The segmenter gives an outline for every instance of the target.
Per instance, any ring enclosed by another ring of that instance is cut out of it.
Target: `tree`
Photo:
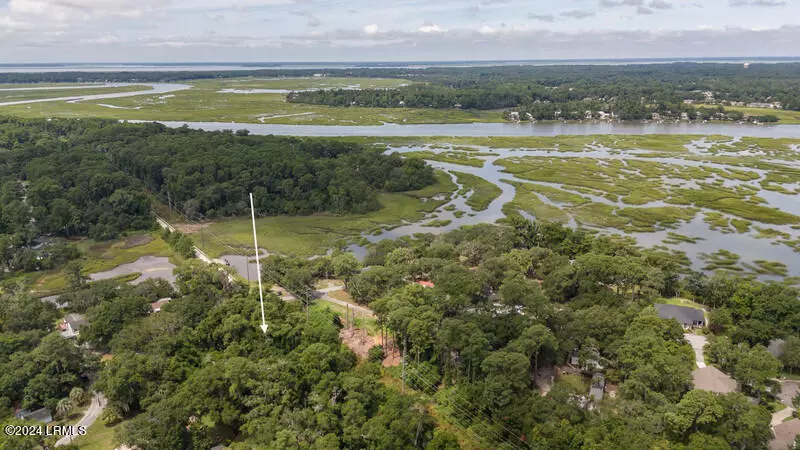
[[[88,397],[84,389],[80,387],[73,387],[69,394],[69,399],[73,405],[82,406],[86,401]]]
[[[800,368],[800,338],[793,335],[787,338],[782,347],[782,352],[780,359],[784,366],[789,369],[790,374],[793,374],[794,369]]]
[[[342,278],[345,282],[345,288],[347,288],[348,283],[354,275],[358,273],[361,267],[361,265],[357,258],[351,253],[343,253],[345,252],[334,255],[331,259],[331,262],[335,277]]]
[[[424,449],[427,450],[460,450],[461,447],[456,436],[452,433],[446,430],[438,429],[434,434],[433,438]]]
[[[481,366],[482,370],[485,374],[485,382],[484,401],[486,406],[496,414],[502,416],[516,410],[517,406],[523,403],[528,396],[529,389],[528,376],[530,361],[528,357],[520,353],[503,351],[497,351],[489,354],[484,360]]]
[[[57,416],[61,418],[66,418],[72,410],[74,405],[72,401],[68,398],[62,398],[57,402],[55,411]]]
[[[740,355],[734,368],[733,375],[736,380],[749,391],[755,394],[760,401],[767,388],[768,384],[770,380],[779,376],[782,366],[781,362],[769,353],[765,347],[758,345],[744,352]]]
[[[544,350],[548,350],[554,352],[558,350],[558,342],[554,334],[545,326],[540,324],[536,324],[523,331],[522,335],[509,344],[509,349],[527,356],[530,362],[530,371],[531,379],[534,383],[538,375],[539,357]]]
[[[724,334],[733,324],[733,320],[730,311],[725,308],[714,308],[709,314],[709,329],[715,334]]]
[[[145,316],[151,312],[150,302],[142,297],[120,297],[103,303],[90,309],[87,313],[88,326],[81,330],[81,339],[99,346],[107,347],[113,337],[128,323],[137,318]]]
[[[670,412],[665,415],[666,424],[672,432],[684,439],[696,432],[710,429],[715,424],[723,417],[724,411],[715,394],[707,391],[693,390],[685,394],[678,404],[674,412]]]
[[[67,279],[68,284],[71,290],[77,290],[82,289],[85,283],[85,279],[82,273],[82,265],[77,261],[71,261],[65,265],[64,272]]]

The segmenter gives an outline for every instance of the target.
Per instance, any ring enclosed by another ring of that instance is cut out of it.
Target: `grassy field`
[[[447,174],[437,173],[438,183],[418,191],[380,195],[381,209],[367,214],[339,216],[324,215],[314,216],[288,216],[266,217],[257,219],[257,224],[260,246],[270,251],[288,255],[307,256],[322,254],[338,240],[351,240],[363,233],[383,226],[400,224],[404,220],[415,221],[444,204],[447,200],[435,200],[431,198],[441,194],[447,195],[455,191],[456,186]],[[252,225],[247,217],[213,223],[207,229],[205,250],[214,257],[226,254],[248,251],[252,245]]]
[[[469,153],[459,152],[450,152],[436,153],[429,151],[415,151],[402,153],[404,157],[424,159],[427,160],[476,167],[484,167],[485,161],[481,159],[472,157]]]
[[[485,211],[493,201],[502,194],[502,189],[481,177],[475,175],[459,172],[452,172],[457,176],[458,182],[462,185],[465,190],[472,191],[465,203],[476,211]]]
[[[77,446],[80,450],[107,450],[114,449],[116,446],[114,440],[114,429],[120,425],[110,426],[106,426],[101,420],[97,420],[94,424],[87,429],[87,433],[86,435],[75,438],[72,444]]]
[[[662,298],[656,301],[656,303],[662,303],[671,305],[680,306],[690,307],[696,309],[703,310],[704,306],[689,299],[676,297],[674,298]]]
[[[169,257],[171,262],[177,265],[184,261],[181,257],[175,254],[161,237],[159,232],[134,234],[115,241],[105,242],[98,242],[88,239],[75,243],[83,255],[80,261],[82,265],[82,273],[85,277],[90,274],[110,270],[120,265],[131,263],[143,256],[154,256]],[[41,275],[34,284],[34,294],[43,296],[57,294],[67,289],[67,282],[63,271],[51,271]],[[129,281],[132,277],[126,277]]]
[[[779,118],[779,124],[800,124],[800,111],[779,110],[763,108],[731,107],[729,106],[724,108],[728,111],[739,111],[746,115],[754,116],[769,115],[773,115]]]
[[[56,88],[44,90],[34,89],[30,90],[8,91],[0,91],[0,103],[44,99],[50,98],[67,97],[129,92],[151,90],[150,86],[136,85],[131,86],[111,87],[101,87],[81,89],[58,89]]]
[[[384,123],[450,123],[503,122],[502,114],[497,111],[439,110],[434,109],[333,107],[318,105],[287,103],[284,94],[253,94],[219,93],[225,89],[289,89],[330,87],[330,83],[337,83],[342,86],[353,85],[380,85],[385,88],[388,83],[408,83],[404,80],[338,79],[315,78],[311,79],[239,80],[201,80],[190,82],[192,89],[175,92],[169,95],[148,95],[79,103],[51,102],[37,104],[0,107],[0,114],[28,117],[96,117],[125,120],[194,121],[326,125],[380,125]],[[100,106],[100,103],[131,109],[117,109]]]

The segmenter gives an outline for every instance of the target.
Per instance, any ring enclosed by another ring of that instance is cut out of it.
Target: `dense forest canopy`
[[[311,261],[270,255],[263,263],[264,277],[300,293],[309,293],[314,280],[334,275],[344,277],[350,294],[375,311],[380,329],[408,350],[407,382],[417,391],[428,393],[447,411],[449,419],[477,434],[489,448],[682,448],[765,448],[771,437],[769,422],[781,363],[764,348],[775,338],[795,339],[800,329],[800,304],[796,288],[728,275],[708,276],[691,271],[685,254],[660,248],[640,248],[627,238],[592,235],[553,224],[538,224],[515,217],[505,226],[477,225],[439,236],[425,235],[377,243],[364,262],[368,270],[346,265],[345,253]],[[696,368],[695,357],[678,322],[659,318],[653,305],[673,296],[686,296],[712,309],[710,359],[738,380],[742,391],[723,395],[693,389],[691,371]],[[617,395],[595,404],[587,399],[588,387],[556,382],[545,396],[541,386],[549,386],[555,365],[561,366],[576,354],[583,373],[603,372]],[[783,362],[789,368],[798,367],[800,340]],[[701,420],[696,415],[699,410],[715,411]],[[417,284],[420,280],[433,282],[432,289]]]
[[[265,298],[266,337],[259,328],[261,318],[257,294],[219,268],[192,261],[178,268],[176,285],[151,280],[134,287],[111,281],[80,285],[59,299],[68,312],[85,314],[90,323],[78,337],[93,353],[55,334],[54,321],[62,312],[17,290],[0,297],[0,420],[11,424],[12,406],[47,407],[57,415],[91,388],[103,392],[110,402],[100,420],[116,426],[115,441],[144,450],[210,448],[219,443],[234,449],[458,449],[464,438],[484,448],[588,448],[765,449],[771,437],[770,417],[779,387],[774,381],[782,366],[800,369],[800,301],[796,288],[729,275],[709,277],[692,271],[685,254],[660,248],[640,248],[628,238],[594,235],[556,225],[514,218],[504,225],[475,225],[438,236],[428,234],[380,242],[372,248],[363,264],[342,250],[313,260],[271,256],[264,261],[264,277],[299,293],[303,302],[285,302],[271,293]],[[653,304],[676,295],[688,296],[711,310],[707,360],[734,376],[742,392],[719,394],[693,388],[695,357],[678,322],[659,318]],[[376,327],[387,345],[373,347],[361,361],[340,341],[341,319],[325,308],[303,311],[318,278],[342,277],[353,296],[376,311]],[[552,374],[577,354],[577,372],[603,373],[617,395],[591,398],[578,373],[541,390]],[[380,363],[387,351],[406,348],[405,390],[400,392],[400,367],[382,368]],[[768,353],[764,346],[780,336],[790,344],[782,362]],[[29,448],[48,439],[36,436],[0,444],[1,449]],[[148,304],[166,296],[173,300],[154,313]],[[101,364],[94,352],[114,355]],[[434,283],[429,289],[416,283],[420,279]]]
[[[12,234],[34,230],[26,235],[49,234],[110,238],[124,230],[149,228],[152,223],[150,207],[152,197],[182,212],[191,218],[241,215],[249,212],[248,193],[254,191],[259,213],[266,214],[360,213],[378,209],[377,193],[418,189],[434,182],[433,170],[418,160],[405,160],[356,145],[315,139],[267,136],[250,136],[245,132],[209,132],[170,128],[157,124],[129,124],[97,120],[21,120],[8,118],[0,121],[0,180],[2,184],[1,233]]]
[[[392,90],[343,90],[300,92],[290,95],[289,101],[342,106],[463,108],[470,109],[498,109],[522,107],[524,112],[531,112],[535,118],[552,119],[559,116],[536,111],[539,104],[555,104],[554,110],[562,111],[564,118],[583,118],[586,110],[613,112],[626,119],[650,118],[653,113],[665,114],[686,112],[696,114],[695,107],[683,104],[684,100],[700,102],[713,98],[715,102],[776,102],[786,109],[800,109],[800,64],[753,65],[748,70],[739,65],[677,63],[673,64],[615,66],[520,66],[453,69],[449,68],[434,68],[404,75],[410,79],[428,82],[424,85],[415,85]],[[567,116],[577,110],[576,117]],[[713,117],[707,111],[706,118]]]

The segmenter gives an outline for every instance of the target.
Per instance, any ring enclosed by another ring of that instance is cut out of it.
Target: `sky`
[[[800,0],[357,0],[341,1],[321,0],[0,0],[0,63],[111,62],[203,62],[420,61],[736,57],[757,56],[800,56]]]

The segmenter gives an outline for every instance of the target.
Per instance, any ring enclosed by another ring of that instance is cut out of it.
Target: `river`
[[[392,137],[435,136],[462,137],[505,136],[603,135],[615,134],[624,135],[666,134],[679,135],[722,135],[736,137],[800,138],[800,125],[758,125],[721,122],[703,123],[614,123],[601,122],[581,123],[548,123],[526,124],[502,123],[442,124],[412,124],[408,125],[390,124],[375,126],[297,125],[208,122],[183,122],[161,121],[167,126],[175,128],[183,126],[209,131],[232,130],[246,130],[257,135],[325,136],[329,137],[350,136]],[[132,120],[131,123],[149,122]]]
[[[38,103],[63,101],[72,103],[96,100],[112,99],[137,96],[142,95],[153,95],[164,94],[192,88],[192,86],[186,84],[168,83],[112,83],[87,86],[76,86],[71,88],[77,89],[82,88],[118,87],[135,86],[148,86],[150,89],[127,92],[96,94],[77,96],[57,97],[6,102],[0,102],[0,106],[11,106]],[[49,89],[58,90],[65,89],[62,87],[36,87],[20,90],[47,90]]]

